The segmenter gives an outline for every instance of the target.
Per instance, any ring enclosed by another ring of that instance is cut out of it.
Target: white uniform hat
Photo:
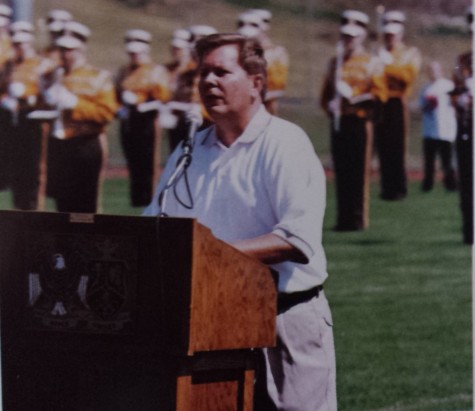
[[[0,16],[6,17],[10,19],[13,13],[13,12],[12,8],[4,4],[0,4]]]
[[[19,32],[14,33],[11,38],[11,42],[14,44],[29,43],[34,41],[35,37],[31,33],[19,31]]]
[[[131,29],[127,31],[126,32],[124,38],[125,43],[126,42],[141,42],[146,44],[150,44],[152,40],[152,35],[150,32],[140,29]]]
[[[65,22],[61,21],[57,20],[59,21],[53,21],[47,25],[48,30],[53,33],[58,33],[64,30],[65,26]]]
[[[353,24],[347,24],[340,27],[340,33],[347,36],[354,37],[365,35],[366,32],[364,28],[360,26]]]
[[[10,31],[12,34],[18,32],[33,33],[34,31],[34,25],[27,21],[17,21],[10,24]]]
[[[47,15],[47,19],[48,23],[56,21],[66,22],[72,20],[72,14],[69,12],[65,10],[59,9],[53,9],[49,11]]]
[[[365,28],[368,26],[369,22],[369,17],[366,13],[356,10],[345,10],[341,15],[341,23],[343,26],[349,24],[355,24]]]
[[[194,39],[198,37],[202,37],[217,33],[217,31],[214,27],[207,25],[194,25],[190,27],[189,28],[190,33],[191,32]]]
[[[149,52],[150,50],[150,45],[147,43],[140,41],[128,41],[130,42],[126,42],[125,48],[128,53],[140,53]]]
[[[395,35],[401,33],[404,29],[404,25],[400,23],[388,23],[390,24],[385,24],[383,27],[383,33],[388,34],[393,34]]]
[[[263,30],[265,31],[269,30],[270,24],[270,22],[272,18],[272,14],[269,10],[265,9],[249,9],[248,11],[256,14],[261,18],[262,22]]]
[[[263,22],[268,23],[266,24],[270,23],[270,22],[272,18],[272,14],[269,10],[265,9],[249,9],[249,11],[257,14],[262,18]]]
[[[185,49],[190,47],[190,43],[188,41],[178,38],[173,38],[170,43],[171,46],[175,48],[181,49]]]
[[[261,16],[257,13],[253,11],[248,10],[248,11],[241,13],[238,17],[237,23],[238,27],[238,33],[246,37],[251,38],[258,37],[262,32],[266,30],[266,25],[263,21]]]
[[[84,42],[79,39],[76,37],[69,35],[65,35],[58,38],[55,43],[57,47],[63,48],[66,49],[70,49],[70,50],[82,48],[84,46]]]
[[[250,25],[260,29],[264,28],[263,27],[263,21],[261,16],[257,13],[248,10],[244,12],[239,15],[237,21],[238,27],[241,27],[245,25]]]
[[[75,37],[81,41],[86,42],[90,36],[91,32],[89,28],[83,24],[76,21],[70,21],[65,23],[64,27],[65,35],[69,35]]]
[[[178,39],[183,40],[188,42],[191,41],[192,35],[192,34],[189,30],[185,29],[178,29],[173,32],[173,39]]]
[[[387,11],[383,16],[383,22],[384,24],[393,23],[397,23],[404,24],[406,20],[406,17],[404,13],[400,11],[394,10],[392,11]]]

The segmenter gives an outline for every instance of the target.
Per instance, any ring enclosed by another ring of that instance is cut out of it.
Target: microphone
[[[186,139],[184,140],[183,145],[184,153],[185,155],[190,154],[193,148],[194,141],[194,137],[196,132],[203,122],[203,118],[201,114],[200,106],[198,104],[194,104],[194,106],[188,111],[185,114],[186,123],[188,124],[188,134]]]

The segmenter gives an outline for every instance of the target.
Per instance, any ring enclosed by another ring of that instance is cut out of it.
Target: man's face
[[[238,62],[239,51],[237,45],[226,45],[215,49],[204,56],[200,66],[200,72],[199,89],[202,101],[206,109],[211,116],[217,116],[235,113],[245,112],[251,105],[255,96],[259,94],[254,85],[254,76],[248,74]]]
[[[29,49],[30,48],[28,43],[17,43],[13,44],[13,47],[16,58],[23,58]]]
[[[61,56],[61,60],[65,68],[68,69],[72,68],[74,65],[79,59],[83,52],[79,49],[71,49],[61,48],[60,50]]]

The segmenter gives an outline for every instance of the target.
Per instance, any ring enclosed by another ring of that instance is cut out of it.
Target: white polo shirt
[[[271,116],[262,105],[240,137],[229,147],[224,146],[217,137],[215,127],[210,127],[196,134],[192,162],[188,170],[189,183],[194,201],[194,208],[189,210],[178,202],[172,190],[168,192],[165,213],[169,216],[196,218],[199,222],[211,229],[215,237],[227,242],[247,239],[270,233],[280,236],[298,248],[310,260],[306,265],[288,261],[271,266],[279,273],[279,290],[287,292],[302,291],[323,283],[327,277],[325,256],[322,244],[322,228],[326,197],[326,188],[323,168],[306,133],[299,127],[285,120]],[[169,159],[151,203],[143,215],[154,216],[159,214],[158,195],[175,169],[177,161],[183,150],[179,146]],[[188,202],[183,178],[177,185],[178,196]]]

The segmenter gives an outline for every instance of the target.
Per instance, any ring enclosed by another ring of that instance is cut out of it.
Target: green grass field
[[[364,232],[341,233],[332,231],[335,220],[335,202],[332,181],[329,181],[327,210],[324,227],[324,244],[328,260],[329,278],[325,288],[333,310],[338,379],[338,394],[340,411],[451,411],[472,409],[471,300],[471,248],[462,244],[457,193],[448,193],[438,186],[430,193],[420,193],[418,181],[411,183],[409,197],[403,202],[383,202],[377,197],[378,187],[373,183],[372,191],[370,228]],[[105,180],[103,198],[103,212],[108,214],[129,215],[140,215],[142,210],[131,208],[128,201],[128,183],[123,177]],[[0,208],[10,208],[10,194],[0,192]],[[47,202],[47,208],[53,211],[53,203]]]

